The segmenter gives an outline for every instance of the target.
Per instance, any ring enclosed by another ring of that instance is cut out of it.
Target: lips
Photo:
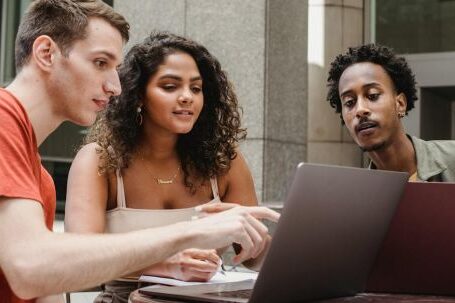
[[[357,133],[369,130],[374,128],[378,126],[378,123],[374,121],[368,120],[369,121],[360,122],[360,123],[356,125],[355,130]]]
[[[172,112],[175,114],[180,115],[190,116],[194,114],[193,111],[189,110],[177,110]]]
[[[94,103],[102,110],[103,109],[106,107],[109,101],[108,99],[93,99]]]

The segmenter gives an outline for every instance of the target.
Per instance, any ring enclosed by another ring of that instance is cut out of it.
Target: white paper
[[[247,280],[256,280],[258,273],[256,272],[223,272],[226,274],[224,275],[219,272],[218,271],[212,278],[212,279],[207,282],[187,282],[169,278],[164,278],[155,276],[143,275],[139,278],[139,281],[162,284],[166,285],[177,286],[197,285],[202,284],[210,284],[242,281]]]

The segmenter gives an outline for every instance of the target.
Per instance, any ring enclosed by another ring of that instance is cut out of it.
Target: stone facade
[[[272,201],[282,201],[296,165],[300,161],[306,160],[307,124],[307,62],[308,2],[299,0],[228,0],[212,0],[208,1],[192,0],[114,0],[114,7],[131,21],[132,38],[130,44],[140,41],[152,30],[164,30],[189,37],[205,45],[219,60],[233,83],[243,110],[243,124],[248,130],[247,140],[241,144],[241,148],[252,171],[259,200],[266,203]]]

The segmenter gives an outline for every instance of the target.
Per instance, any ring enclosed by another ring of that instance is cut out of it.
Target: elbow
[[[4,267],[4,273],[11,289],[16,296],[25,300],[32,299],[49,294],[44,292],[46,288],[44,284],[46,280],[43,277],[41,268],[37,264],[33,265],[33,257],[31,258],[16,256],[11,259],[8,265]]]

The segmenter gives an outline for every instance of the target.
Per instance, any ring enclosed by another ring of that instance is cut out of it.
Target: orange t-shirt
[[[0,196],[4,197],[30,199],[38,202],[43,206],[46,225],[51,231],[55,214],[56,200],[56,196],[54,184],[51,177],[41,164],[34,130],[25,110],[17,99],[7,91],[0,88]],[[0,303],[16,303],[33,302],[36,300],[22,300],[16,297],[11,290],[2,271],[0,269]]]

